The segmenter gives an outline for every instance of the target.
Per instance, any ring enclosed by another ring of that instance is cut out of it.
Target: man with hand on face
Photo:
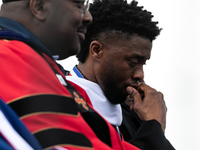
[[[93,22],[88,27],[84,42],[82,43],[81,50],[77,56],[79,63],[70,73],[67,79],[79,85],[84,89],[85,89],[91,101],[89,102],[94,108],[100,114],[119,131],[118,127],[122,122],[121,130],[126,140],[144,150],[170,150],[174,149],[170,142],[166,139],[164,134],[166,123],[166,108],[162,93],[158,92],[154,89],[144,83],[144,76],[143,67],[148,59],[150,59],[153,40],[160,34],[160,30],[157,26],[157,22],[152,21],[152,14],[141,7],[137,6],[137,2],[133,0],[129,5],[126,0],[95,0],[93,4],[91,4],[89,10],[93,18]],[[125,109],[122,110],[120,105],[121,103],[127,107],[128,107],[124,102],[128,96],[131,101],[130,108],[136,112],[125,112]]]
[[[3,0],[3,4],[0,13],[0,62],[1,66],[0,75],[1,86],[0,91],[0,98],[13,109],[20,119],[30,131],[41,145],[42,149],[51,149],[84,150],[92,149],[93,150],[139,150],[138,148],[124,141],[121,141],[117,131],[91,107],[85,102],[90,100],[84,90],[77,85],[66,80],[64,74],[56,63],[53,57],[63,59],[72,55],[77,54],[80,49],[80,42],[84,40],[87,26],[93,20],[87,8],[87,0],[85,5],[83,0]],[[0,147],[6,150],[5,146],[13,149],[12,143],[6,142],[5,138],[0,135]],[[22,147],[17,149],[25,150],[24,146],[18,145]],[[8,117],[4,120],[13,120]],[[7,105],[2,105],[3,109]],[[24,140],[27,139],[21,135]]]

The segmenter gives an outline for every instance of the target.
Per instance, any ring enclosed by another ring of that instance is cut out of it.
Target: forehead
[[[152,44],[149,39],[144,38],[139,36],[133,35],[135,36],[131,36],[127,39],[123,38],[123,39],[120,38],[116,40],[111,41],[106,43],[106,45],[108,48],[108,53],[118,55],[118,54],[122,56],[130,56],[135,57],[133,56],[143,57],[147,59],[149,59],[151,54]]]

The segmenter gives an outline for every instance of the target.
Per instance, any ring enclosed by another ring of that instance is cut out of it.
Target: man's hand
[[[160,92],[158,92],[154,89],[147,85],[143,83],[136,89],[132,87],[127,87],[127,91],[131,99],[133,99],[131,106],[130,104],[130,109],[135,111],[137,113],[141,120],[145,120],[146,121],[155,119],[156,120],[160,123],[163,131],[165,134],[166,122],[166,118],[167,108],[165,104],[165,102],[163,98],[163,94]]]

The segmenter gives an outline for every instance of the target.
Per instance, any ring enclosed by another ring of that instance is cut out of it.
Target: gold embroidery
[[[3,41],[8,42],[10,41],[6,39],[2,39],[4,40]]]
[[[81,99],[76,92],[73,92],[74,96],[75,96],[75,100],[77,103],[82,105],[84,109],[85,108],[87,111],[88,109],[88,107],[86,105],[85,99],[84,101],[82,97]]]

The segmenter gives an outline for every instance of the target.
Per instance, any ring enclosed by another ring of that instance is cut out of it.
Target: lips
[[[133,84],[131,85],[130,86],[136,89],[140,86],[137,84]]]
[[[144,80],[139,80],[141,81],[138,81],[135,83],[130,84],[129,86],[131,86],[136,89],[142,84],[145,83]]]
[[[123,91],[124,95],[128,95],[127,91],[126,90],[127,87],[129,86],[135,88],[137,91],[137,89],[139,86],[140,85],[136,84],[132,83],[134,84],[127,84],[125,87],[124,85],[125,89],[124,87],[122,93]]]
[[[87,28],[79,28],[78,31],[78,35],[82,42],[83,41],[85,40],[85,35],[87,30],[85,29]]]

